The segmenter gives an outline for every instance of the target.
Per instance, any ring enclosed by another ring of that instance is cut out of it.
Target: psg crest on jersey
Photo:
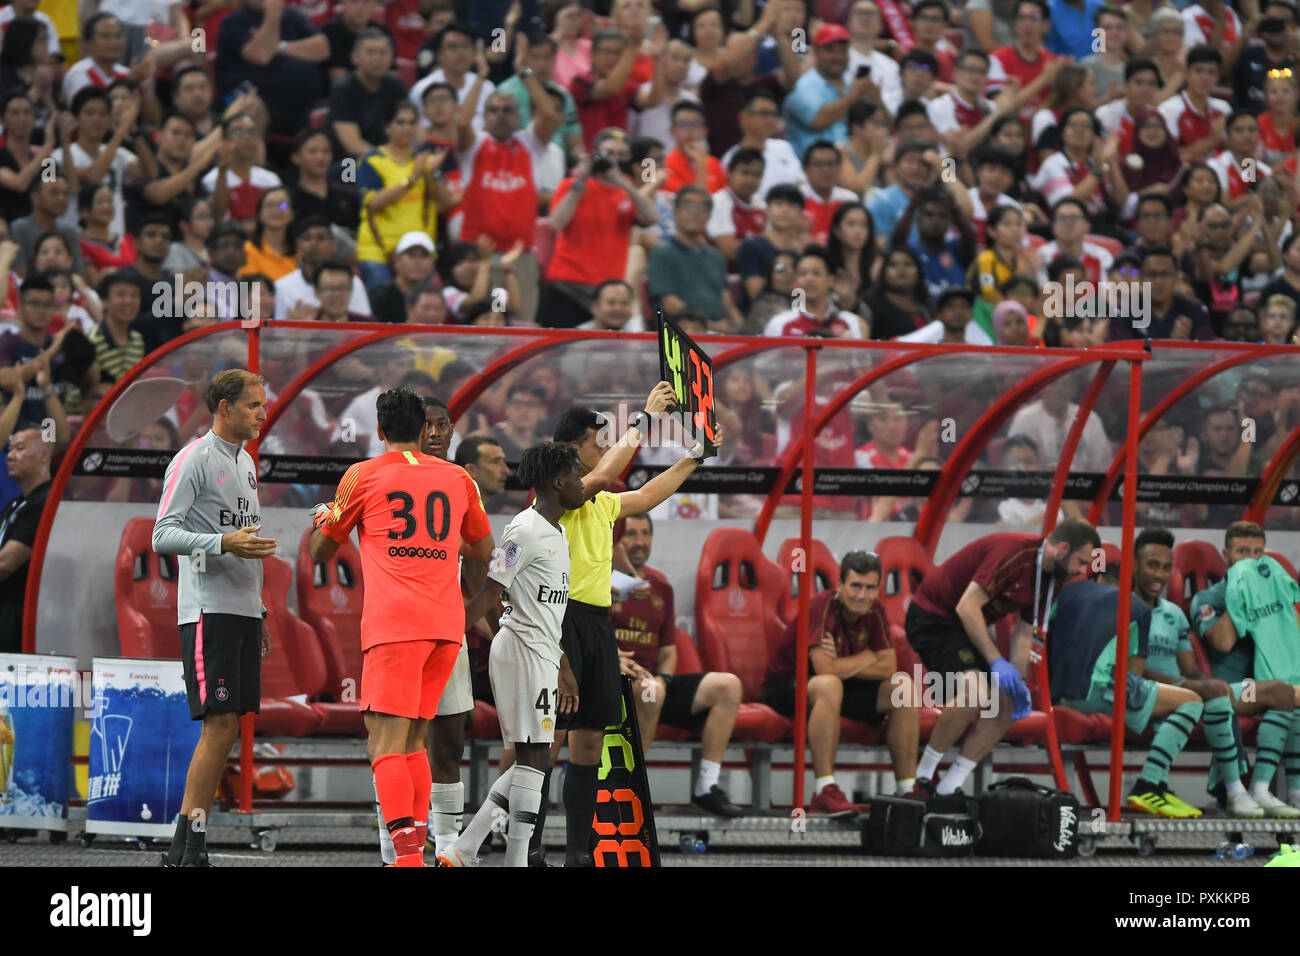
[[[1271,568],[1265,563],[1261,563],[1257,565],[1257,569],[1262,577],[1267,578],[1271,575]]]
[[[503,550],[502,559],[504,567],[512,567],[517,561],[520,554],[520,548],[517,542],[512,541],[506,544]]]
[[[247,479],[251,489],[256,490],[257,486],[257,482],[256,477],[252,471],[247,472]]]

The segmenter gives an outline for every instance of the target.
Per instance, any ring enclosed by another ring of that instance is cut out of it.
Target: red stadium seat
[[[769,632],[775,632],[777,639],[784,630],[763,591],[760,574],[764,565],[769,564],[753,534],[741,528],[718,528],[705,541],[697,571],[695,609],[700,652],[708,669],[738,674],[745,688],[745,700],[760,698],[769,655]]]
[[[483,701],[475,699],[474,708],[471,727],[466,731],[466,736],[471,739],[490,740],[495,741],[501,739],[501,732],[496,709],[491,705]]]
[[[124,657],[177,659],[181,657],[177,621],[177,560],[175,556],[154,554],[151,542],[154,518],[138,517],[127,522],[119,546],[115,569],[115,601],[120,651]]]
[[[839,587],[839,564],[824,543],[816,539],[812,539],[810,553],[797,569],[793,558],[801,545],[801,538],[793,537],[783,541],[778,550],[776,566],[782,573],[783,585],[777,607],[777,612],[783,624],[788,625],[795,617],[798,607],[798,570],[805,569],[813,573],[814,579],[812,594]]]
[[[765,600],[760,575],[773,576],[773,565],[763,555],[757,540],[749,531],[738,528],[719,528],[712,532],[704,543],[697,572],[695,606],[697,631],[703,662],[709,670],[736,674],[742,680],[745,701],[754,702],[760,697],[772,643],[779,640],[784,630],[772,606]],[[746,710],[754,715],[746,733],[756,735],[752,739],[776,740],[789,733],[790,723],[764,705],[756,704]]]
[[[1284,556],[1278,552],[1269,550],[1264,553],[1279,563],[1287,572],[1293,578],[1297,578],[1297,571],[1294,565]]]
[[[902,626],[911,595],[934,565],[924,548],[913,537],[891,536],[881,539],[877,544],[877,552],[881,560],[883,573],[881,597],[886,614],[891,623]]]
[[[336,700],[342,700],[346,692],[350,700],[356,700],[360,692],[361,665],[360,624],[363,598],[360,553],[350,537],[329,562],[318,564],[312,561],[308,549],[310,530],[305,532],[300,544],[297,571],[298,606],[301,616],[316,632],[325,661],[327,674],[324,692]]]
[[[677,653],[675,673],[682,674],[702,673],[707,671],[694,641],[684,630],[677,628],[675,637]]]
[[[264,582],[262,600],[268,610],[266,622],[273,644],[273,653],[262,661],[261,673],[263,698],[256,726],[259,733],[274,736],[307,736],[322,728],[324,714],[305,702],[305,698],[318,693],[326,677],[325,664],[312,629],[287,610],[287,599],[294,571],[288,561],[274,556],[263,560]]]
[[[1122,554],[1119,546],[1109,542],[1103,542],[1102,547],[1107,568],[1111,567],[1118,568],[1120,564]]]
[[[292,568],[286,560],[265,561],[264,601],[268,609],[268,625],[279,648],[285,649],[299,689],[287,692],[275,691],[277,697],[305,694],[312,699],[308,706],[320,717],[314,733],[327,734],[365,735],[365,726],[355,699],[343,701],[321,701],[316,699],[326,691],[329,672],[324,650],[314,628],[288,611],[287,600],[292,581]],[[279,655],[273,654],[267,661],[272,661]],[[264,662],[264,693],[266,667]]]
[[[1181,607],[1185,614],[1189,612],[1191,599],[1197,592],[1205,589],[1226,576],[1226,566],[1220,551],[1206,541],[1185,541],[1175,545],[1173,552],[1173,569],[1167,588],[1167,598]]]
[[[1208,655],[1203,642],[1193,626],[1189,631],[1188,635],[1194,654],[1197,668],[1204,674],[1211,674],[1212,670]]]

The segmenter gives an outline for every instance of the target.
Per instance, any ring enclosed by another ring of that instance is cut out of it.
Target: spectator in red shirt
[[[729,263],[733,262],[741,243],[751,236],[762,235],[767,225],[766,205],[757,193],[764,174],[765,162],[762,151],[751,147],[739,147],[731,152],[727,166],[726,187],[713,193],[713,211],[707,226],[708,238],[724,255]]]
[[[943,0],[922,0],[912,7],[912,13],[909,21],[916,47],[934,54],[939,63],[939,81],[946,83],[953,83],[956,61],[956,53],[944,40],[944,31],[949,27],[949,16],[947,7]]]
[[[904,469],[909,467],[912,451],[904,445],[908,427],[907,413],[899,404],[892,404],[876,409],[867,416],[867,428],[872,440],[855,451],[855,467],[869,469]],[[872,521],[892,520],[911,503],[911,498],[890,496],[877,496],[861,503],[858,517]]]
[[[115,213],[114,194],[110,186],[98,182],[81,186],[78,195],[78,205],[82,226],[80,249],[86,264],[86,275],[91,285],[96,286],[105,273],[133,264],[136,258],[135,242],[130,233],[114,233],[111,228]]]
[[[879,556],[867,551],[850,551],[841,561],[839,588],[814,595],[810,606],[807,739],[812,754],[817,793],[807,808],[812,812],[838,817],[854,817],[859,812],[836,785],[832,767],[839,742],[842,717],[878,725],[889,715],[886,738],[900,795],[912,792],[916,782],[916,756],[919,743],[919,712],[912,677],[897,671],[897,656],[889,638],[889,623],[879,600],[882,572]],[[792,621],[768,666],[763,695],[764,702],[788,717],[794,713],[798,621]]]
[[[517,245],[531,250],[539,206],[537,157],[544,154],[563,117],[535,74],[526,70],[523,79],[533,105],[532,120],[528,127],[519,129],[519,104],[513,96],[498,91],[489,96],[483,112],[483,130],[477,131],[473,125],[482,85],[482,73],[459,110],[457,148],[464,186],[461,208],[465,211],[459,239],[476,243],[482,235],[490,239],[495,261],[494,287],[504,287],[506,280],[501,268],[501,257]],[[540,269],[531,252],[523,251],[513,263],[524,301],[518,303],[517,318],[531,325],[537,312]]]
[[[1049,27],[1049,10],[1045,0],[1017,0],[1012,24],[1015,40],[1014,44],[994,50],[990,62],[989,87],[1007,86],[1011,79],[1018,81],[1019,91],[1016,100],[1022,120],[1028,121],[1036,108],[1045,97],[1047,89],[1061,68],[1068,62],[1054,55],[1043,46],[1043,40]]]
[[[697,102],[685,101],[675,105],[671,112],[671,134],[676,145],[666,156],[667,179],[660,191],[673,194],[686,185],[697,185],[712,194],[726,186],[726,178],[719,160],[709,154],[707,119],[704,110]]]
[[[657,222],[658,214],[653,201],[644,195],[630,178],[630,148],[622,129],[605,129],[596,136],[596,154],[579,162],[575,175],[561,182],[553,198],[550,219],[556,234],[555,249],[546,274],[547,283],[539,310],[539,323],[546,327],[571,328],[591,319],[591,303],[596,287],[607,279],[624,278],[633,224],[647,226]]]
[[[596,134],[608,127],[627,129],[630,109],[640,83],[629,75],[637,58],[641,37],[634,26],[628,36],[617,31],[605,30],[598,32],[592,40],[591,71],[572,79],[570,89],[576,104],[585,142],[588,148],[596,149]]]
[[[393,36],[396,55],[399,59],[412,60],[416,59],[420,46],[429,35],[431,30],[424,17],[419,0],[388,0],[384,5],[385,22]]]
[[[627,517],[622,542],[637,577],[650,582],[650,596],[643,598],[632,597],[612,603],[610,615],[618,645],[622,672],[632,677],[639,692],[635,694],[638,726],[641,732],[643,751],[648,751],[660,723],[701,734],[702,750],[700,769],[692,791],[691,805],[706,813],[726,817],[742,817],[745,812],[733,804],[718,783],[723,758],[744,692],[740,680],[735,674],[718,672],[682,674],[678,671],[677,632],[673,589],[664,576],[646,564],[653,541],[653,524],[648,514]]]
[[[827,242],[834,213],[842,203],[856,201],[859,196],[846,188],[836,185],[842,160],[839,148],[827,140],[817,140],[807,147],[804,157],[804,170],[808,185],[804,186],[805,200],[804,216],[808,221],[811,241],[822,245]]]

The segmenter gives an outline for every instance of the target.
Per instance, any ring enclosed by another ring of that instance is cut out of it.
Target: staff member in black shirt
[[[22,648],[23,613],[28,567],[40,519],[50,486],[51,443],[43,441],[40,427],[26,425],[18,427],[10,439],[7,460],[10,477],[19,485],[20,495],[8,503],[0,513],[0,652],[19,652]]]

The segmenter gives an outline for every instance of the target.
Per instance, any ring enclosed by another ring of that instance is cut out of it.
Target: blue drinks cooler
[[[67,807],[71,786],[72,737],[77,685],[77,660],[72,657],[48,655],[0,654],[0,829],[68,831]]]
[[[86,823],[85,833],[138,837],[171,838],[182,802],[188,766],[199,737],[201,724],[190,716],[180,660],[93,658],[94,712],[91,721]]]

